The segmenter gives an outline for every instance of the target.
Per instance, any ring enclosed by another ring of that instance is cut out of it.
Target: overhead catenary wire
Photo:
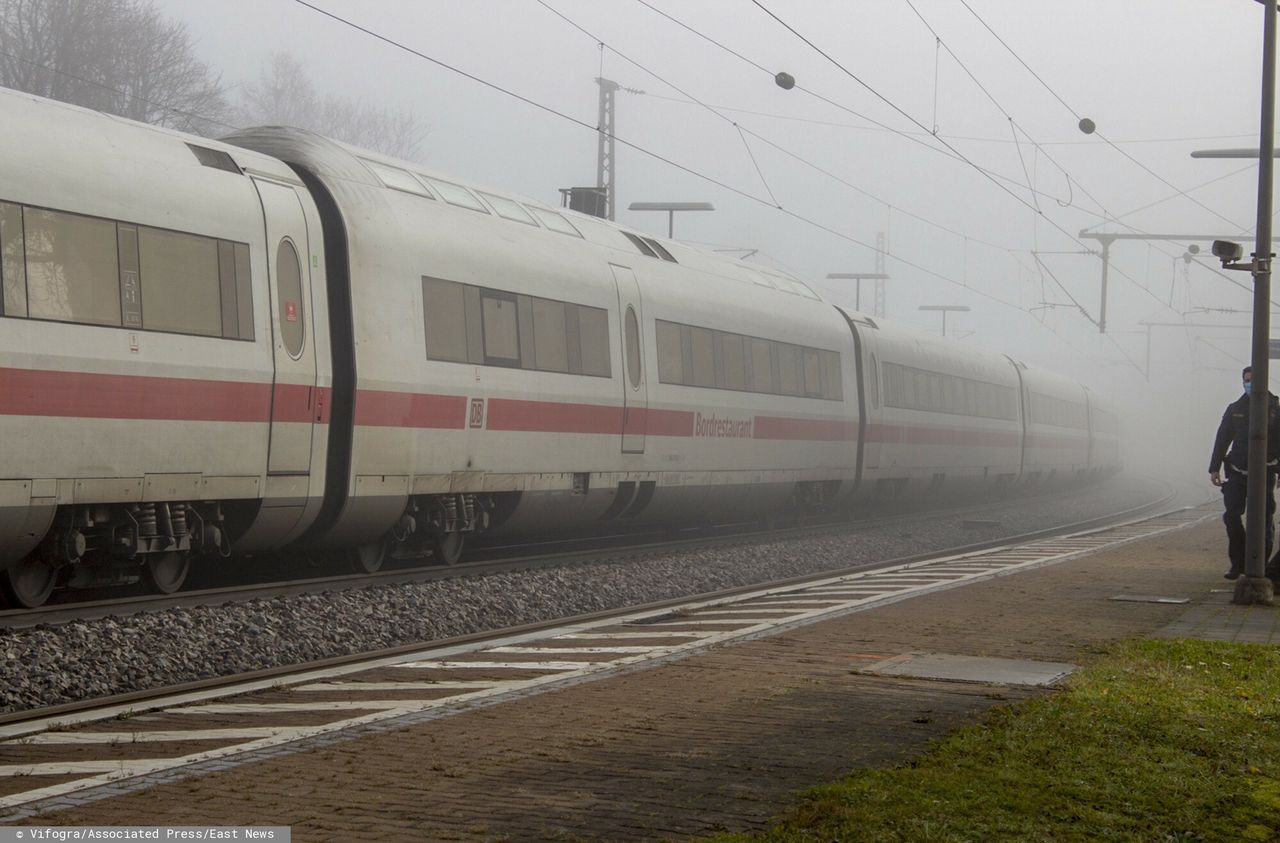
[[[507,96],[593,132],[597,131],[598,127],[465,71],[320,7],[307,0],[293,0],[299,5],[341,24]],[[797,221],[841,239],[874,251],[874,246],[848,234],[786,208],[778,208],[766,200],[674,161],[623,138],[615,136],[617,142],[640,153],[753,202],[769,207]],[[965,287],[971,294],[1027,315],[1025,308],[978,289],[969,287],[957,280],[899,255],[886,252],[887,256],[900,264],[947,283]],[[1063,342],[1074,349],[1079,350],[1051,326],[1045,326]]]
[[[839,62],[815,43],[771,11],[759,0],[751,0],[752,3],[837,68],[919,128],[924,128],[922,124]],[[966,163],[977,169],[1021,203],[1036,212],[1036,218],[1041,219],[1084,249],[1086,245],[1073,233],[1069,231],[1047,215],[1003,186],[980,167],[962,155],[942,138],[938,136],[938,140],[954,152]],[[1137,283],[1132,277],[1116,268],[1118,274],[1130,281],[1159,302],[1157,297]]]
[[[592,130],[596,128],[576,119],[488,82],[409,48],[302,0],[296,0],[303,6],[352,27],[389,44],[406,50],[426,60],[430,61],[479,83],[516,98],[528,104],[569,120]],[[737,189],[624,140],[619,139],[622,143],[648,156],[749,199],[782,211],[798,221],[815,227],[825,232],[867,248],[873,248],[871,245],[798,214],[772,205],[759,198]],[[1025,308],[984,292],[967,287],[964,283],[919,265],[898,255],[888,254],[892,259],[943,281],[965,287],[975,294],[1012,309],[1027,312]],[[183,109],[150,100],[135,94],[129,94],[140,102],[210,124],[221,126],[233,130],[241,130],[240,126]],[[34,62],[19,58],[19,60],[46,70],[118,93],[125,93],[110,86]],[[957,236],[1007,251],[1017,261],[1015,250],[993,244],[952,231]],[[1051,326],[1044,325],[1063,342],[1074,348],[1076,347]],[[899,212],[911,216],[916,216],[900,208]],[[938,225],[922,218],[918,218],[930,225]],[[894,206],[887,204],[891,212]],[[601,42],[602,56],[604,46]]]
[[[816,44],[770,10],[759,0],[750,1],[782,26],[841,71],[894,111],[923,131],[929,131],[926,127],[899,106],[868,83],[844,66]],[[957,156],[965,163],[990,180],[1001,190],[1034,212],[1042,213],[1039,209],[994,179],[982,168],[962,153],[942,137],[929,133],[932,137]],[[1069,237],[1075,238],[1065,229],[1060,229]]]
[[[596,131],[597,127],[476,76],[353,22],[304,0],[295,0],[298,4],[333,20],[480,84],[587,129]],[[759,197],[685,166],[625,139],[614,137],[618,142],[643,154],[751,201],[766,205],[796,220],[839,238],[869,249],[875,248],[864,241],[785,208],[778,208]],[[962,282],[896,254],[888,252],[887,256],[901,264],[948,283],[964,287]],[[965,287],[973,294],[1025,314],[1025,308],[980,290]],[[1072,346],[1053,326],[1045,326],[1065,343]]]
[[[1128,160],[1153,177],[1180,194],[1199,207],[1225,222],[1238,227],[1237,223],[1197,199],[1160,175],[1109,139],[1105,133],[1096,130],[1095,135]],[[969,13],[1015,58],[1078,122],[1082,115],[1072,107],[1042,78],[1018,54],[965,0],[959,0]]]

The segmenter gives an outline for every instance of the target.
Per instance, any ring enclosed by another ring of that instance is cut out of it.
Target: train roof
[[[826,301],[799,277],[783,271],[723,255],[681,242],[660,238],[605,219],[554,206],[507,191],[492,189],[410,162],[367,150],[307,130],[278,126],[267,126],[243,130],[225,138],[228,143],[244,146],[305,167],[319,177],[410,194],[456,207],[461,214],[478,212],[492,215],[514,225],[532,225],[554,234],[574,236],[609,247],[627,250],[649,259],[667,261],[744,284],[753,284],[753,292],[769,291],[822,303]]]

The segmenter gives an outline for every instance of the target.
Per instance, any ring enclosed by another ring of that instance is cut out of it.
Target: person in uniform
[[[1227,532],[1230,567],[1224,576],[1230,580],[1237,579],[1245,570],[1246,536],[1242,518],[1246,512],[1249,438],[1249,406],[1252,387],[1252,367],[1242,369],[1243,395],[1227,406],[1216,435],[1209,467],[1211,482],[1222,489],[1225,510],[1223,517]],[[1268,391],[1268,433],[1266,469],[1266,558],[1270,558],[1273,541],[1273,517],[1276,507],[1275,490],[1280,452],[1280,400]],[[1220,472],[1225,466],[1225,477]]]

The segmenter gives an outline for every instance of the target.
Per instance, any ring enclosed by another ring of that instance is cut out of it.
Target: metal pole
[[[1271,582],[1265,577],[1266,547],[1267,437],[1269,393],[1269,323],[1271,218],[1273,179],[1275,74],[1275,34],[1276,12],[1275,0],[1265,0],[1264,7],[1263,63],[1256,240],[1253,264],[1254,290],[1252,351],[1253,385],[1249,405],[1249,444],[1246,525],[1247,548],[1245,574],[1237,583],[1232,601],[1237,604],[1272,603],[1274,592]]]
[[[1146,353],[1145,378],[1148,383],[1150,382],[1151,354],[1152,330],[1152,325],[1146,325]]]
[[[1100,316],[1098,324],[1100,333],[1105,333],[1106,327],[1107,294],[1109,267],[1109,252],[1112,241],[1108,239],[1101,240],[1102,246],[1102,259],[1103,263],[1101,283],[1101,295]]]
[[[855,281],[856,288],[855,301],[855,310],[861,314],[860,300],[861,278],[857,278]]]
[[[668,210],[669,218],[669,234],[668,236],[669,240],[673,240],[673,226],[674,212],[673,208]]]

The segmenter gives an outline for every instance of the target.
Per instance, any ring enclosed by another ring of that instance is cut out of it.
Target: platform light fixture
[[[853,280],[856,282],[855,293],[855,310],[861,312],[860,298],[861,286],[861,280],[887,280],[890,275],[880,272],[872,273],[830,273],[825,276],[830,280]]]
[[[712,211],[716,209],[710,202],[633,202],[629,204],[628,209],[634,211],[667,211],[669,219],[668,239],[673,239],[673,220],[675,212],[694,211]]]
[[[942,336],[946,337],[946,318],[948,312],[967,312],[971,310],[970,306],[962,305],[923,305],[918,308],[921,311],[933,311],[942,313]]]

